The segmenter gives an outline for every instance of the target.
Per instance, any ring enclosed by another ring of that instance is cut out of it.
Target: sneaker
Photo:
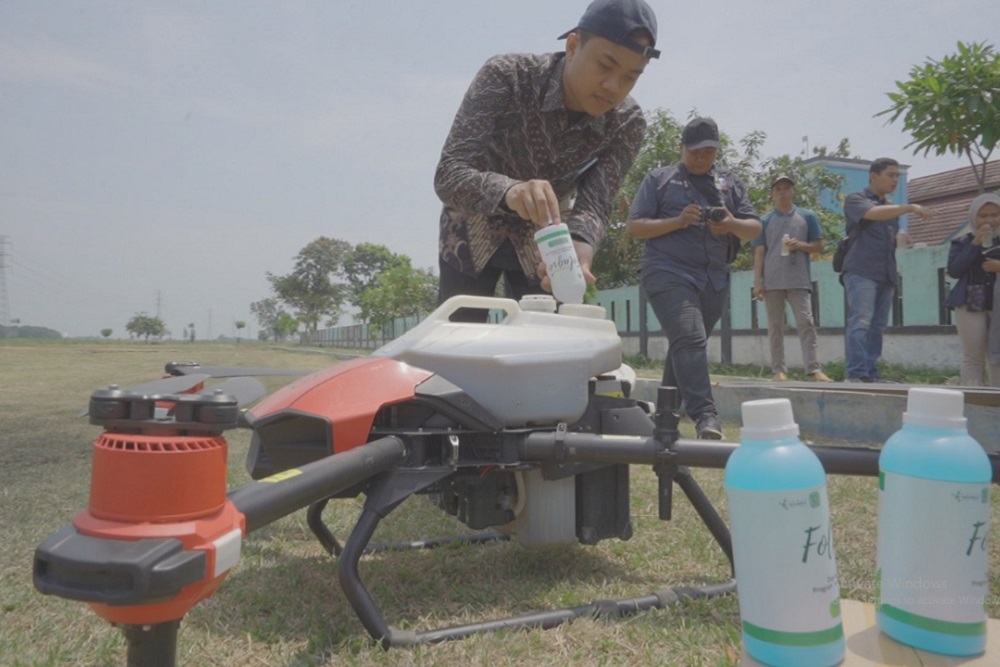
[[[816,382],[832,382],[832,379],[828,376],[821,370],[818,370],[808,374],[808,380]]]
[[[709,440],[721,440],[723,437],[721,426],[716,415],[712,414],[705,414],[698,418],[696,425],[697,438]]]
[[[788,377],[786,373],[780,371],[774,373],[772,380],[775,381],[787,381]]]

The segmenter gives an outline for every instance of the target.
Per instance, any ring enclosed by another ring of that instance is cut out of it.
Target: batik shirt
[[[602,238],[609,220],[613,200],[640,147],[646,123],[639,105],[630,97],[599,118],[566,110],[563,91],[564,53],[540,55],[508,54],[494,57],[485,63],[468,89],[445,143],[435,177],[435,188],[444,205],[440,221],[440,259],[466,275],[478,275],[502,243],[510,239],[522,269],[529,275],[535,274],[534,224],[509,210],[504,201],[507,190],[517,183],[534,179],[548,180],[560,201],[561,217],[575,237],[596,247]]]

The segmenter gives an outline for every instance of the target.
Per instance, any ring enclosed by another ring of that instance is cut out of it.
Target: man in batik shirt
[[[656,57],[656,18],[644,0],[594,0],[576,27],[560,37],[566,39],[566,51],[541,55],[507,54],[491,58],[479,71],[466,94],[444,146],[435,177],[435,189],[444,204],[440,222],[439,268],[440,276],[439,303],[457,294],[492,296],[503,277],[506,295],[517,300],[525,294],[542,293],[533,235],[538,228],[561,221],[568,224],[586,280],[594,282],[590,268],[596,248],[604,235],[614,198],[641,145],[645,129],[643,112],[629,94],[650,59]],[[454,319],[485,322],[486,310],[463,310]]]

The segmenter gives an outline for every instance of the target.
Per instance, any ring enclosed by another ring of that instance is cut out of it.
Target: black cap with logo
[[[707,147],[721,148],[721,144],[720,137],[717,125],[713,119],[709,118],[694,118],[683,128],[681,141],[683,145],[690,150],[694,150]]]
[[[658,58],[661,52],[654,48],[657,35],[657,24],[654,12],[644,0],[594,0],[587,8],[576,27],[561,35],[558,39],[563,39],[576,30],[581,29],[619,44],[650,58]],[[645,30],[653,41],[650,47],[630,39],[636,30]]]

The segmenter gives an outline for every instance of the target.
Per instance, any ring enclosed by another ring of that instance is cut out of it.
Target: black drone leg
[[[306,514],[307,524],[327,552],[331,555],[338,557],[342,554],[343,549],[339,542],[323,521],[322,518],[322,513],[328,503],[329,498],[310,504]]]
[[[735,577],[731,536],[728,527],[716,510],[711,501],[705,494],[686,466],[679,466],[673,478],[684,492],[701,519],[725,554],[730,562],[731,571]]]
[[[377,512],[366,507],[362,512],[341,553],[338,568],[339,581],[345,595],[367,631],[375,639],[387,650],[390,646],[390,630],[376,603],[360,579],[358,567],[359,561],[365,549],[382,517]]]
[[[127,667],[173,667],[176,663],[176,655],[177,637],[180,619],[149,625],[125,625],[121,626],[127,642]]]
[[[358,566],[360,559],[367,551],[367,547],[380,521],[409,497],[452,473],[450,468],[428,468],[419,470],[398,470],[378,475],[368,488],[364,506],[355,526],[343,546],[338,566],[339,581],[345,595],[367,631],[383,648],[388,649],[395,643],[414,643],[413,633],[390,629],[372,596],[361,581]]]

